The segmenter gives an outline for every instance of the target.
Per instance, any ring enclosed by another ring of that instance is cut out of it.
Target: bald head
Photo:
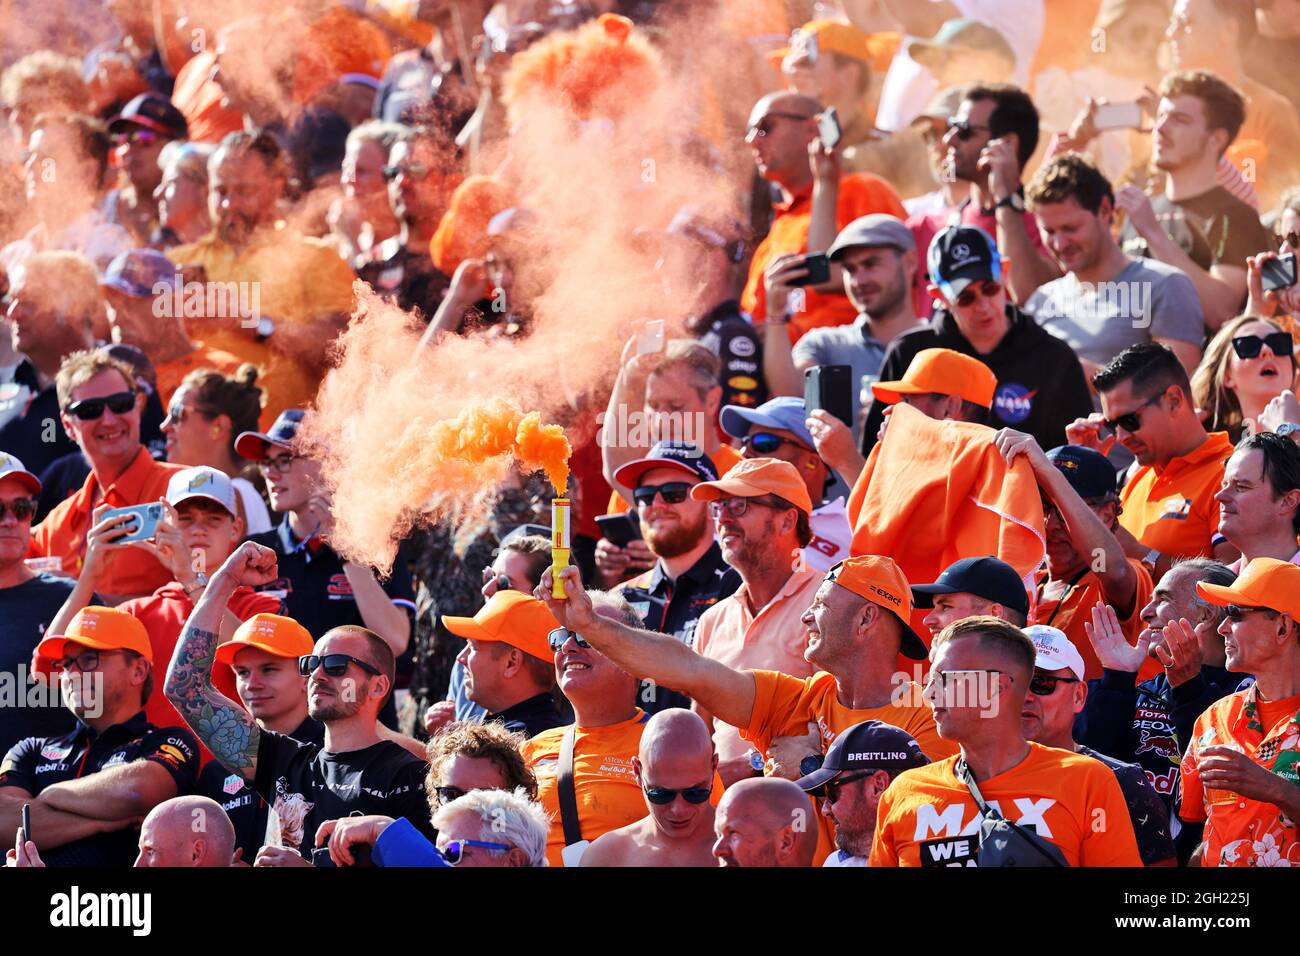
[[[789,91],[780,91],[765,95],[758,100],[753,111],[753,115],[762,115],[771,111],[786,112],[806,116],[811,116],[822,111],[822,104],[813,97],[795,92]]]
[[[146,817],[141,826],[136,867],[227,867],[231,865],[235,849],[235,831],[223,808],[213,800],[202,796],[189,795],[176,797],[158,804]]]
[[[808,147],[817,133],[816,115],[821,112],[821,104],[810,96],[792,92],[781,92],[765,95],[755,104],[749,117],[746,138],[760,176],[790,192],[801,190],[811,182],[812,176]]]
[[[811,867],[817,844],[817,827],[808,796],[792,781],[776,778],[754,778],[740,781],[727,790],[717,808],[715,826],[718,839],[714,847],[714,854],[724,866],[754,867],[758,866]]]
[[[709,761],[713,750],[712,738],[702,719],[692,711],[680,708],[671,708],[655,714],[647,723],[641,738],[639,756],[643,765],[652,767],[665,759],[684,757]]]

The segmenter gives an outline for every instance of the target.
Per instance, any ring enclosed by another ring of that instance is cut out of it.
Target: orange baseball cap
[[[222,644],[215,651],[214,662],[232,668],[236,654],[248,647],[255,647],[275,656],[297,659],[312,652],[314,641],[306,628],[290,617],[268,613],[258,613],[247,619],[238,627],[229,641]]]
[[[1201,597],[1213,604],[1221,606],[1232,604],[1248,607],[1262,607],[1287,614],[1300,621],[1300,567],[1289,562],[1271,558],[1258,558],[1246,563],[1232,586],[1222,586],[1198,582],[1195,589]]]
[[[769,61],[779,70],[786,58],[792,56],[814,63],[822,53],[832,52],[869,63],[874,60],[874,52],[871,41],[871,35],[845,22],[829,19],[821,19],[807,22],[793,31],[790,38],[790,45],[773,51],[768,54]]]
[[[543,661],[552,661],[554,657],[548,638],[549,632],[561,626],[542,601],[522,592],[511,590],[497,590],[474,617],[443,616],[442,621],[447,630],[463,638],[491,642],[503,642]]]
[[[925,660],[928,656],[926,645],[909,624],[913,609],[912,591],[907,579],[895,561],[888,557],[873,555],[859,555],[841,561],[827,573],[826,580],[846,589],[893,613],[904,627],[900,650],[904,656],[914,660]]]
[[[985,408],[992,408],[997,383],[996,376],[984,363],[977,359],[949,349],[932,348],[919,351],[911,361],[901,381],[879,382],[872,385],[873,395],[886,404],[897,403],[902,395],[925,394],[954,395]]]
[[[153,664],[152,649],[147,632],[142,622],[130,614],[116,609],[92,605],[84,608],[75,615],[64,634],[46,637],[36,647],[37,656],[50,663],[64,657],[66,643],[72,642],[98,650],[128,650],[138,653]]]
[[[770,494],[782,498],[809,515],[813,508],[806,485],[792,464],[772,458],[741,459],[721,478],[715,481],[703,482],[692,487],[691,496],[694,500],[714,501],[727,496],[754,497]]]

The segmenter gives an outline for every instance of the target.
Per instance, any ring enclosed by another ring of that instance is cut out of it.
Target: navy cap
[[[1069,444],[1052,448],[1045,456],[1062,472],[1073,489],[1082,498],[1097,498],[1116,493],[1117,489],[1117,473],[1106,457],[1097,451],[1083,446]]]
[[[702,481],[717,481],[718,477],[716,466],[710,457],[698,446],[692,443],[676,441],[661,441],[652,446],[646,457],[625,464],[614,473],[614,481],[628,488],[636,488],[640,479],[646,472],[658,468],[674,468]]]
[[[179,282],[177,266],[162,253],[152,249],[135,249],[118,254],[110,263],[99,280],[99,285],[113,288],[129,296],[139,298],[159,294],[170,294]]]
[[[304,410],[291,408],[281,412],[267,433],[253,432],[243,432],[236,438],[235,449],[238,454],[251,461],[261,461],[267,457],[267,444],[276,445],[287,449],[291,446],[305,414]]]
[[[970,282],[1002,279],[1001,258],[994,239],[980,227],[964,225],[945,228],[932,239],[927,254],[927,268],[932,281],[939,286],[948,298],[956,298]]]
[[[807,416],[803,398],[784,396],[771,399],[756,408],[747,408],[736,405],[725,405],[720,414],[720,423],[724,432],[736,438],[744,438],[755,425],[761,428],[775,428],[791,432],[810,449],[816,449],[815,442],[805,423]]]
[[[828,748],[821,768],[795,782],[804,792],[817,790],[841,772],[859,770],[885,770],[892,774],[931,763],[929,759],[921,750],[915,738],[900,728],[877,720],[867,720],[851,726],[840,733]]]
[[[1017,571],[1009,564],[993,556],[960,559],[944,570],[934,584],[914,585],[912,589],[915,607],[933,607],[933,594],[969,593],[1028,615],[1029,603],[1027,590]]]
[[[119,114],[110,121],[108,127],[109,133],[117,133],[130,126],[140,126],[173,139],[185,139],[188,134],[188,125],[184,114],[166,97],[154,92],[147,92],[138,95],[127,103]]]

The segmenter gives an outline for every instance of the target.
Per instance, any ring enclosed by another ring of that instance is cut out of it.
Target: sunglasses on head
[[[968,308],[973,305],[981,295],[986,298],[992,298],[1002,292],[1002,285],[994,280],[985,280],[985,281],[968,285],[963,290],[955,299],[955,304],[963,308]]]
[[[1265,336],[1251,335],[1236,336],[1232,340],[1232,348],[1240,359],[1253,359],[1260,355],[1264,346],[1268,347],[1275,357],[1292,357],[1294,345],[1292,335],[1288,332],[1279,331]]]
[[[805,451],[809,449],[795,441],[767,432],[751,432],[742,438],[741,442],[744,447],[759,455],[767,456],[773,454],[782,444],[788,444]]]
[[[19,498],[8,503],[0,502],[0,520],[3,520],[8,513],[12,513],[16,520],[23,521],[32,517],[36,509],[36,503],[34,499],[28,498]]]
[[[102,415],[106,407],[115,414],[122,415],[127,413],[134,409],[136,402],[135,392],[128,391],[97,398],[90,398],[72,402],[65,409],[66,413],[82,421],[98,420]]]
[[[1279,613],[1269,608],[1248,606],[1242,606],[1230,604],[1225,607],[1225,614],[1228,619],[1234,623],[1242,621],[1246,614],[1254,612],[1263,612],[1271,616],[1275,616]]]
[[[1079,679],[1072,677],[1055,676],[1035,673],[1032,677],[1029,684],[1029,693],[1038,696],[1049,696],[1055,692],[1060,683],[1078,683]]]
[[[1160,392],[1144,401],[1136,410],[1120,415],[1113,419],[1105,419],[1102,424],[1113,433],[1120,428],[1132,434],[1141,429],[1141,413],[1144,409],[1160,400],[1165,392]]]
[[[644,789],[647,799],[652,803],[658,805],[666,805],[672,803],[676,798],[680,794],[686,802],[697,805],[706,802],[711,796],[711,787],[693,787],[679,790],[659,787],[653,787]]]
[[[309,676],[320,666],[328,676],[337,677],[345,675],[349,663],[355,664],[364,671],[373,676],[379,676],[380,672],[369,663],[339,652],[325,655],[306,655],[299,657],[300,675]]]
[[[553,652],[558,651],[569,638],[573,638],[578,647],[586,649],[592,646],[579,635],[564,627],[559,627],[548,632],[548,643]]]
[[[653,504],[656,495],[661,495],[665,504],[680,504],[688,498],[691,485],[686,482],[671,482],[660,485],[646,485],[637,487],[633,493],[633,498],[637,506],[647,507]]]
[[[454,840],[448,842],[441,850],[442,854],[449,864],[454,866],[460,863],[464,855],[466,847],[475,847],[501,853],[513,849],[511,845],[500,843],[475,840]]]
[[[978,132],[991,132],[990,127],[986,126],[978,126],[970,124],[969,121],[952,117],[947,120],[948,131],[955,130],[959,140],[964,142],[969,140]]]

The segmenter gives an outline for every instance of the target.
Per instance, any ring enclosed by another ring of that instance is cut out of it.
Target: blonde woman
[[[1234,444],[1245,434],[1256,432],[1258,418],[1270,400],[1287,389],[1296,389],[1297,367],[1292,336],[1274,321],[1244,314],[1231,320],[1222,327],[1207,346],[1204,356],[1192,379],[1193,396],[1196,406],[1203,413],[1206,428],[1211,431],[1227,431]]]

